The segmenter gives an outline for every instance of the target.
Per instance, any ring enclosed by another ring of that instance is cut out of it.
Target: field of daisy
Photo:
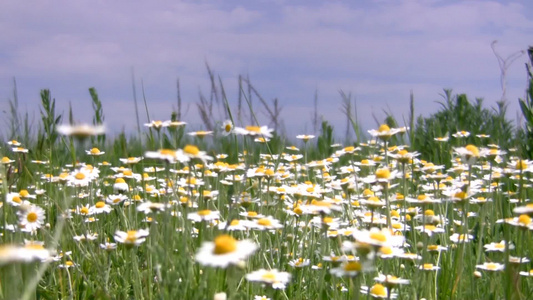
[[[465,97],[448,95],[446,108],[428,118],[410,119],[406,126],[398,126],[392,117],[362,135],[356,122],[351,122],[360,139],[344,144],[334,143],[331,126],[324,122],[319,136],[283,137],[266,125],[234,119],[227,100],[223,105],[228,120],[219,120],[214,130],[192,131],[173,114],[169,121],[148,120],[135,135],[122,134],[110,140],[105,134],[103,109],[95,90],[91,89],[94,112],[93,125],[74,125],[56,113],[55,102],[46,90],[42,92],[41,121],[36,140],[27,137],[13,114],[11,133],[0,149],[1,200],[0,207],[0,299],[424,299],[531,299],[533,295],[533,256],[531,186],[533,170],[530,145],[533,127],[533,84],[531,80],[528,98],[520,102],[528,128],[512,130],[502,115],[469,102]]]

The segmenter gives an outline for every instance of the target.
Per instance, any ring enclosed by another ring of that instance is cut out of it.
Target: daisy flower
[[[395,293],[390,293],[390,290],[382,284],[378,283],[369,288],[370,287],[364,286],[361,287],[361,293],[369,295],[373,298],[376,299],[393,299],[397,298],[398,295]]]
[[[245,128],[237,127],[234,128],[234,132],[237,134],[243,135],[254,136],[261,136],[269,138],[273,138],[272,132],[275,130],[271,129],[270,129],[266,126],[260,126],[262,127],[256,126],[246,126]]]
[[[176,150],[166,149],[161,149],[157,151],[147,151],[144,156],[147,158],[157,159],[169,162],[170,163],[175,163],[177,160],[177,152]]]
[[[114,195],[108,195],[105,201],[109,204],[112,205],[117,205],[127,200],[129,198],[125,195],[121,194],[118,194]]]
[[[14,162],[14,160],[12,160],[8,157],[4,156],[0,161],[0,164],[10,164]]]
[[[206,164],[208,160],[213,160],[213,157],[207,155],[205,151],[200,151],[198,147],[193,145],[186,145],[183,149],[179,149],[177,152],[176,157],[177,155],[177,160],[183,163],[189,162],[193,159],[197,159],[201,160],[204,164]]]
[[[95,203],[95,205],[89,208],[90,215],[95,214],[108,213],[112,210],[111,206],[107,204],[103,201],[99,201]]]
[[[269,270],[261,269],[250,273],[245,276],[248,281],[264,283],[270,285],[274,289],[284,289],[289,282],[291,278],[291,274],[287,272],[281,272],[276,269]]]
[[[236,264],[246,259],[257,250],[258,246],[250,240],[243,240],[239,241],[229,235],[220,235],[215,238],[213,242],[204,242],[195,256],[195,260],[200,264],[206,266],[218,267],[225,268],[231,264]]]
[[[385,141],[389,139],[394,135],[401,132],[405,132],[407,128],[393,128],[391,129],[388,125],[384,124],[383,124],[377,129],[379,130],[368,130],[369,133],[373,136]]]
[[[212,211],[207,209],[205,210],[201,210],[196,212],[192,212],[187,214],[187,219],[196,222],[207,221],[211,221],[216,220],[220,218],[220,212],[218,211]]]
[[[227,136],[233,132],[234,126],[231,120],[228,120],[224,121],[221,127],[222,128],[222,132],[224,136]]]
[[[160,212],[165,210],[165,204],[161,203],[155,203],[148,201],[145,202],[137,206],[137,211],[147,214],[155,212]]]
[[[310,140],[316,137],[313,135],[297,135],[296,138],[299,139],[303,140],[306,143]]]
[[[130,157],[126,158],[119,158],[120,161],[124,164],[135,164],[139,162],[144,158],[142,157]]]
[[[116,231],[114,237],[115,241],[122,243],[128,246],[138,246],[144,242],[149,234],[149,230],[141,229],[137,231],[135,230],[131,230],[126,232],[122,231]]]
[[[86,154],[92,156],[99,156],[105,154],[105,152],[99,150],[99,149],[95,147],[89,150],[85,150]]]
[[[16,147],[23,145],[21,143],[15,140],[12,140],[7,142],[8,144],[8,145]]]
[[[40,207],[36,205],[31,204],[22,206],[21,205],[21,210],[18,212],[19,216],[19,222],[20,226],[24,228],[23,231],[30,232],[34,232],[38,229],[44,224],[45,216],[45,211]]]
[[[357,261],[344,261],[339,267],[330,269],[330,273],[335,276],[340,277],[353,277],[357,276],[361,273],[367,271],[369,271],[371,268],[367,266],[364,266],[361,262]]]
[[[57,132],[62,135],[76,137],[81,138],[85,138],[89,136],[93,136],[100,135],[105,133],[105,127],[102,125],[95,125],[82,124],[78,125],[57,125]]]
[[[129,191],[129,187],[128,185],[123,178],[116,178],[115,181],[114,185],[113,183],[113,188],[114,192],[125,192]]]
[[[467,243],[473,240],[474,239],[473,235],[467,234],[460,234],[456,233],[451,236],[450,235],[450,240],[455,243]]]
[[[159,130],[164,127],[167,127],[169,124],[169,122],[167,121],[164,122],[160,120],[153,120],[149,123],[145,123],[144,126],[146,127],[153,128],[157,130]]]
[[[494,243],[486,244],[484,245],[485,251],[488,252],[493,252],[497,251],[500,252],[504,252],[506,247],[506,242],[503,240],[498,243],[492,242]],[[514,245],[510,244],[509,247],[509,249],[514,249]]]
[[[505,266],[504,264],[498,263],[490,263],[486,262],[481,265],[476,265],[476,268],[488,271],[500,271],[504,270]]]

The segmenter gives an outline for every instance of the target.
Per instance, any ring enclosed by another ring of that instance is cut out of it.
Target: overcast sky
[[[135,129],[135,114],[132,97],[132,69],[136,80],[138,96],[142,79],[152,119],[169,119],[171,110],[176,107],[176,79],[180,79],[183,100],[191,105],[185,119],[193,130],[202,128],[195,105],[200,90],[209,95],[209,83],[206,62],[222,80],[232,106],[236,106],[239,74],[248,76],[266,100],[278,98],[283,107],[284,123],[290,134],[313,133],[311,120],[315,90],[319,98],[319,114],[333,123],[339,132],[344,132],[345,122],[340,112],[341,104],[340,89],[356,97],[361,122],[367,127],[375,127],[372,114],[383,120],[382,109],[391,110],[399,120],[407,116],[410,90],[415,94],[416,113],[426,115],[437,110],[443,88],[451,88],[458,93],[465,93],[472,99],[481,96],[489,107],[502,97],[499,66],[490,46],[497,39],[497,51],[504,58],[533,44],[533,1],[427,1],[423,0],[409,1],[388,0],[374,1],[216,1],[97,1],[20,1],[2,0],[0,4],[0,99],[2,110],[6,110],[13,93],[13,77],[17,82],[20,105],[38,120],[39,90],[48,87],[58,102],[58,110],[66,112],[71,101],[77,121],[91,121],[89,87],[96,87],[103,102],[107,125],[111,131]],[[527,56],[523,55],[510,66],[507,75],[509,118],[515,118],[519,111],[517,99],[524,96]],[[144,108],[141,112],[142,122],[147,121]],[[266,122],[263,114],[259,120]]]

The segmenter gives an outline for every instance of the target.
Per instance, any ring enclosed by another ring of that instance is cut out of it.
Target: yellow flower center
[[[385,255],[389,255],[393,253],[393,251],[391,247],[384,246],[382,247],[381,247],[379,251],[383,254]]]
[[[435,214],[433,210],[429,209],[428,209],[423,213],[427,216],[435,216]]]
[[[90,151],[91,154],[99,154],[100,152],[101,151],[97,148],[92,148]]]
[[[27,218],[26,216],[28,222],[33,223],[37,221],[38,220],[38,216],[37,213],[33,212],[31,212],[27,214]]]
[[[123,173],[124,176],[132,176],[133,174],[134,173],[130,170],[124,170]]]
[[[498,243],[493,246],[497,249],[503,249],[505,248],[505,244],[501,243]]]
[[[230,132],[232,128],[232,124],[231,123],[227,123],[229,124],[226,124],[224,128],[225,132]]]
[[[391,175],[391,174],[388,168],[384,168],[376,170],[376,174],[375,174],[378,179],[389,179]]]
[[[378,129],[379,132],[381,133],[385,133],[390,131],[390,127],[386,124],[382,124]]]
[[[89,213],[89,209],[87,207],[83,206],[80,210],[81,215],[82,214],[86,214],[85,215]]]
[[[268,273],[264,273],[261,277],[263,279],[267,281],[274,281],[276,280],[276,276],[275,274],[271,272],[266,272]]]
[[[427,249],[429,250],[427,251],[437,251],[438,249],[438,245],[429,245]]]
[[[370,290],[370,294],[376,295],[380,297],[385,297],[387,296],[387,292],[384,286],[380,284],[375,284]]]
[[[234,252],[237,248],[237,240],[232,237],[233,236],[225,235],[221,235],[217,237],[216,237],[214,241],[215,247],[213,251],[214,254],[221,255],[230,253]]]
[[[128,243],[135,243],[135,242],[137,239],[137,231],[133,230],[131,230],[127,232],[127,236],[125,240],[127,244]]]
[[[203,216],[207,216],[211,214],[211,210],[200,210],[199,212],[198,210],[198,215]]]
[[[371,239],[376,240],[381,242],[385,242],[387,241],[387,237],[381,232],[371,232],[369,236]]]
[[[525,161],[521,160],[520,160],[516,162],[515,168],[518,170],[523,170],[527,169],[528,165]]]
[[[267,218],[262,218],[258,220],[257,223],[262,226],[271,226],[272,224],[271,220]]]
[[[85,179],[85,174],[84,174],[80,172],[78,172],[75,176],[75,177],[77,180],[81,180]]]
[[[97,208],[103,208],[105,205],[106,204],[102,201],[100,201],[96,203],[95,206]]]
[[[518,223],[522,225],[529,225],[531,223],[531,219],[528,215],[524,214],[520,215],[518,219]]]
[[[9,158],[4,156],[2,159],[2,163],[7,163],[11,161]]]
[[[125,180],[122,178],[117,178],[115,181],[116,184],[121,183],[125,183]]]
[[[463,191],[459,192],[454,194],[455,199],[456,198],[463,200],[467,198],[467,193]]]
[[[26,190],[24,189],[19,191],[19,195],[22,197],[27,197],[29,196],[29,192]]]
[[[75,264],[71,261],[66,261],[65,264],[67,266],[72,266]]]
[[[247,126],[244,128],[248,131],[259,133],[261,129],[260,128],[259,126]]]
[[[404,156],[408,154],[409,152],[407,150],[403,149],[399,151],[398,154],[402,156]]]
[[[470,156],[471,155],[475,157],[479,157],[479,150],[476,146],[472,145],[468,145],[464,148],[470,152]]]
[[[256,217],[258,215],[257,212],[253,211],[249,211],[247,214],[248,217]]]
[[[359,262],[351,261],[344,265],[344,271],[351,272],[358,272],[362,270],[361,265]]]
[[[429,263],[425,263],[427,264],[423,264],[423,269],[429,270],[433,269],[433,264]]]
[[[487,263],[486,266],[487,269],[490,270],[495,270],[499,267],[496,264],[492,263]]]
[[[239,225],[239,220],[235,219],[231,221],[230,224],[231,226],[235,226]]]

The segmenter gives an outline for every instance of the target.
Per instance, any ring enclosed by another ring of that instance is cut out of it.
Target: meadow
[[[223,94],[219,103],[226,119],[212,119],[208,98],[197,105],[209,121],[204,131],[191,131],[175,112],[166,120],[138,121],[138,133],[106,137],[103,105],[94,89],[89,89],[93,105],[93,124],[75,124],[71,111],[68,120],[57,113],[49,91],[41,91],[41,121],[34,137],[13,101],[6,140],[2,142],[0,168],[2,201],[0,219],[0,299],[423,299],[532,299],[533,206],[530,202],[533,173],[530,144],[533,125],[533,81],[529,81],[529,98],[520,101],[526,124],[524,128],[505,119],[505,102],[496,109],[484,108],[481,100],[472,103],[464,96],[446,91],[442,109],[429,117],[415,119],[413,100],[410,117],[402,127],[391,114],[367,133],[361,131],[349,97],[342,93],[344,113],[358,139],[336,144],[332,127],[324,120],[319,135],[280,136],[272,127],[258,123],[249,98],[243,90],[243,98],[250,108],[250,123],[235,115]],[[279,106],[263,102],[275,125]]]

